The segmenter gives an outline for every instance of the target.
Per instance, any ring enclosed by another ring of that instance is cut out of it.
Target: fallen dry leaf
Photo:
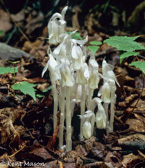
[[[8,14],[8,13],[1,9],[0,10],[0,30],[3,30],[5,32],[9,31],[13,26],[11,23],[10,18]]]
[[[139,162],[143,161],[143,157],[142,157],[139,155],[135,155],[132,153],[124,156],[123,155],[122,168],[128,168],[137,167],[134,165],[138,165],[139,163]]]
[[[11,16],[14,20],[16,22],[21,22],[25,20],[25,10],[23,8],[21,11],[15,14],[11,14]]]
[[[130,129],[136,132],[145,132],[145,123],[143,121],[136,119],[128,118],[126,122],[124,123],[129,125],[129,129]]]
[[[104,160],[106,162],[110,163],[115,167],[120,167],[121,163],[121,162],[120,158],[115,155],[114,152],[108,152]]]
[[[145,111],[145,101],[141,99],[139,99],[139,102],[138,99],[134,101],[130,106],[130,107],[134,107],[136,105],[136,110]],[[136,103],[138,104],[136,105]],[[137,102],[138,102],[138,103]]]
[[[124,99],[126,100],[123,101],[118,103],[119,106],[122,107],[128,107],[131,102],[138,97],[138,94],[133,94],[131,95]]]

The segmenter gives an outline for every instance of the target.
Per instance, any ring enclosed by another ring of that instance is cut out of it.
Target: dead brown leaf
[[[96,141],[96,137],[91,136],[93,137],[89,138],[91,139],[85,140],[85,149],[87,153],[88,151],[88,154],[91,150],[95,141]]]
[[[108,152],[104,160],[106,162],[110,163],[115,167],[120,167],[121,165],[121,161],[119,157],[114,154],[114,152]]]
[[[126,75],[125,78],[125,85],[133,87],[135,87],[135,82],[134,78],[131,77]]]
[[[124,99],[126,100],[123,101],[118,103],[119,106],[124,107],[128,107],[130,103],[138,97],[138,94],[133,94],[131,95]]]
[[[136,110],[145,111],[145,101],[141,99],[139,99],[139,101],[138,100],[136,100],[129,106],[134,107],[135,105],[136,105],[136,106],[135,110],[136,108]],[[137,102],[137,101],[139,102],[138,103]],[[136,104],[136,103],[137,103],[137,106]]]
[[[35,148],[28,153],[34,155],[36,155],[34,156],[40,157],[44,160],[54,160],[54,159],[48,152],[44,147],[38,146],[40,147],[33,147]]]
[[[130,135],[126,137],[119,139],[118,142],[119,144],[123,144],[123,142],[128,141],[132,141],[130,140],[134,141],[141,140],[145,141],[145,135],[141,134],[137,134],[139,133],[131,135]]]
[[[130,125],[129,126],[129,130],[130,129],[136,132],[145,132],[145,123],[142,121],[141,120],[128,118],[126,122],[126,124]]]
[[[25,42],[22,49],[23,50],[26,52],[30,52],[34,47],[38,47],[42,45],[43,41],[37,39],[36,41],[32,43],[33,42],[27,41],[25,41]]]
[[[32,20],[29,20],[26,26],[25,26],[27,30],[26,29],[26,34],[30,34],[28,35],[32,34],[32,32],[38,28],[40,28],[42,25],[44,18],[44,16],[42,12],[40,12],[35,15],[38,15],[34,18],[33,16],[30,18]],[[33,13],[31,14],[33,15]]]
[[[19,22],[24,21],[25,17],[25,10],[23,8],[21,11],[15,14],[11,14],[11,17],[16,21],[14,22]]]
[[[83,155],[86,156],[87,154],[87,153],[82,145],[78,145],[75,147],[75,151],[78,152],[79,155]]]
[[[139,155],[135,155],[133,153],[123,156],[122,166],[124,166],[121,168],[128,168],[135,167],[135,165],[138,165],[139,161],[143,161],[143,158]]]
[[[9,31],[13,26],[10,21],[10,17],[9,17],[8,13],[1,9],[0,10],[0,30],[3,30],[5,32]]]
[[[0,109],[0,130],[1,140],[0,138],[1,144],[5,144],[8,140],[11,140],[10,147],[12,143],[14,143],[17,145],[14,147],[18,147],[20,138],[20,134],[19,133],[13,124],[16,119],[22,119],[22,117],[25,113],[26,112],[20,109],[8,108],[3,108],[5,109]]]

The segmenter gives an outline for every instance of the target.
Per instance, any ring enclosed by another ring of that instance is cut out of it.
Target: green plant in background
[[[37,94],[36,97],[41,98],[43,98],[46,93],[49,93],[47,92],[51,90],[51,86],[50,85],[47,89],[43,90],[41,94]]]
[[[117,36],[113,36],[108,39],[107,39],[103,42],[106,43],[110,46],[114,47],[119,51],[123,51],[123,54],[120,55],[120,64],[123,60],[123,59],[127,58],[131,56],[138,56],[139,54],[140,53],[136,51],[140,50],[145,49],[145,47],[143,46],[139,43],[135,41],[138,37],[138,36],[133,37],[121,36],[123,37]],[[36,96],[39,98],[40,98],[44,97],[45,93],[51,90],[51,86],[46,89],[42,91],[42,94],[38,94],[36,95],[36,89],[33,88],[38,84],[34,84],[30,83],[23,81],[25,82],[20,82],[12,85],[12,88],[15,90],[20,90],[23,94],[27,94],[33,98],[35,100],[36,100]],[[12,63],[14,67],[0,67],[0,74],[14,73],[14,84],[15,82],[15,78],[16,74],[18,71],[18,67],[14,66],[19,62],[17,61],[13,62],[9,62]],[[103,43],[99,41],[92,41],[88,44],[90,44],[87,48],[95,54],[100,47],[99,45],[100,45]],[[130,66],[134,66],[137,68],[139,68],[145,75],[145,61],[135,61],[130,64]],[[73,36],[72,38],[77,39],[83,39],[77,31]],[[67,33],[70,34],[70,32]]]
[[[36,84],[29,83],[25,81],[22,82],[19,82],[13,85],[12,86],[13,89],[16,90],[20,90],[23,94],[27,94],[33,98],[35,101],[36,99],[36,92],[35,94],[36,90],[36,89],[33,88],[38,85]]]
[[[81,40],[82,38],[78,32],[77,32],[72,35],[72,39],[76,39]],[[69,34],[72,32],[67,32]]]
[[[14,74],[18,72],[18,67],[0,67],[0,74],[2,74],[13,73]]]
[[[120,55],[120,61],[121,63],[124,58],[127,58],[131,56],[135,56],[140,55],[138,54],[140,53],[135,51],[141,50],[145,50],[145,47],[143,46],[139,43],[135,41],[139,36],[131,37],[123,36],[119,37],[121,36],[114,36],[110,37],[111,38],[105,40],[104,42],[106,42],[109,46],[113,46],[114,47],[118,50],[120,51],[124,51],[124,53]],[[135,61],[137,62],[132,62],[130,65],[140,69],[144,74],[145,72],[145,61],[141,62],[143,61]]]
[[[16,74],[18,71],[18,67],[15,67],[17,66],[15,65],[21,61],[7,61],[13,65],[14,71],[13,83],[15,83],[15,78]],[[17,68],[17,72],[16,69]]]
[[[124,36],[113,36],[108,39],[104,40],[104,43],[106,43],[110,46],[114,47],[119,51],[123,51],[123,52],[120,56],[120,63],[122,63],[123,59],[127,58],[131,56],[135,56],[139,55],[139,52],[136,51],[140,50],[144,50],[145,48],[144,46],[143,46],[139,43],[135,41],[139,36],[132,37]],[[98,50],[101,47],[98,45],[102,45],[102,42],[98,41],[91,41],[89,44],[88,49],[95,54]],[[131,62],[130,66],[135,66],[135,67],[140,69],[144,74],[145,72],[145,61],[143,62],[141,61]],[[78,32],[77,32],[71,37],[74,39],[82,39],[82,38]],[[69,34],[72,32],[66,32]]]
[[[5,36],[5,32],[2,30],[0,30],[0,37],[4,37]]]
[[[101,45],[103,43],[99,41],[92,41],[90,42],[91,46],[88,46],[88,49],[95,54],[96,52],[100,47],[97,45]]]
[[[129,65],[134,66],[137,68],[139,68],[145,75],[145,60],[144,62],[140,61],[137,61],[133,62]]]
[[[35,101],[36,99],[36,89],[33,88],[38,85],[36,84],[34,84],[23,81],[24,82],[19,82],[15,84],[12,85],[13,90],[20,90],[23,94],[27,94],[33,98]],[[19,62],[17,61],[13,62],[9,62],[12,63],[14,66],[14,67],[0,67],[0,73],[1,75],[9,73],[13,73],[14,74],[13,81],[14,79],[13,83],[15,83],[15,78],[16,74],[18,71],[18,67],[16,67],[15,68],[15,64]],[[47,89],[48,92],[48,89],[52,89],[50,88]],[[46,92],[45,90],[42,92]]]

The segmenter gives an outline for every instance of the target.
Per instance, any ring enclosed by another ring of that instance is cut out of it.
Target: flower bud
[[[99,92],[98,95],[99,97],[101,95],[102,102],[103,101],[106,103],[110,103],[111,101],[111,88],[108,82],[105,82]]]
[[[91,123],[89,121],[85,121],[83,125],[83,136],[87,139],[89,139],[91,136]]]
[[[105,129],[106,127],[106,119],[107,119],[105,111],[101,103],[98,103],[98,110],[96,114],[96,124],[98,129]]]

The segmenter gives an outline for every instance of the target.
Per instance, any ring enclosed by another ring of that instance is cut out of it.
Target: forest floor
[[[36,11],[32,11],[28,13],[22,10],[21,12],[11,15],[0,8],[1,17],[0,20],[0,30],[4,30],[9,36],[4,40],[5,35],[1,32],[0,36],[0,40],[6,44],[0,43],[0,67],[18,67],[18,73],[5,73],[0,75],[0,168],[4,168],[13,167],[17,168],[22,167],[34,167],[75,168],[88,168],[86,167],[111,168],[115,167],[120,168],[129,168],[134,167],[138,168],[145,167],[145,90],[143,89],[145,81],[141,71],[134,67],[129,66],[130,59],[124,60],[120,65],[120,59],[119,52],[106,44],[103,44],[96,54],[96,61],[101,62],[105,56],[107,61],[107,62],[114,65],[114,71],[121,87],[118,87],[116,92],[117,96],[115,111],[114,132],[106,135],[104,130],[96,130],[96,137],[92,136],[89,140],[79,141],[77,138],[73,137],[73,151],[67,152],[58,150],[58,141],[57,134],[58,130],[53,131],[53,115],[53,99],[50,88],[47,92],[43,92],[51,85],[48,73],[42,79],[41,74],[43,69],[48,59],[47,53],[48,43],[46,38],[48,33],[47,26],[43,25],[44,16]],[[95,30],[91,21],[91,18],[86,19],[87,27],[79,27],[80,36],[84,37],[89,33],[89,41],[102,41],[110,36],[106,32]],[[15,91],[11,88],[13,84],[24,81],[35,84],[36,100],[32,99],[32,95],[24,94],[20,91]],[[114,30],[114,35],[131,35],[129,33]],[[143,45],[145,44],[145,40],[143,36],[139,38]],[[68,32],[76,29],[72,27],[66,27]],[[23,33],[19,30],[23,28]],[[10,48],[9,44],[14,48]]]

